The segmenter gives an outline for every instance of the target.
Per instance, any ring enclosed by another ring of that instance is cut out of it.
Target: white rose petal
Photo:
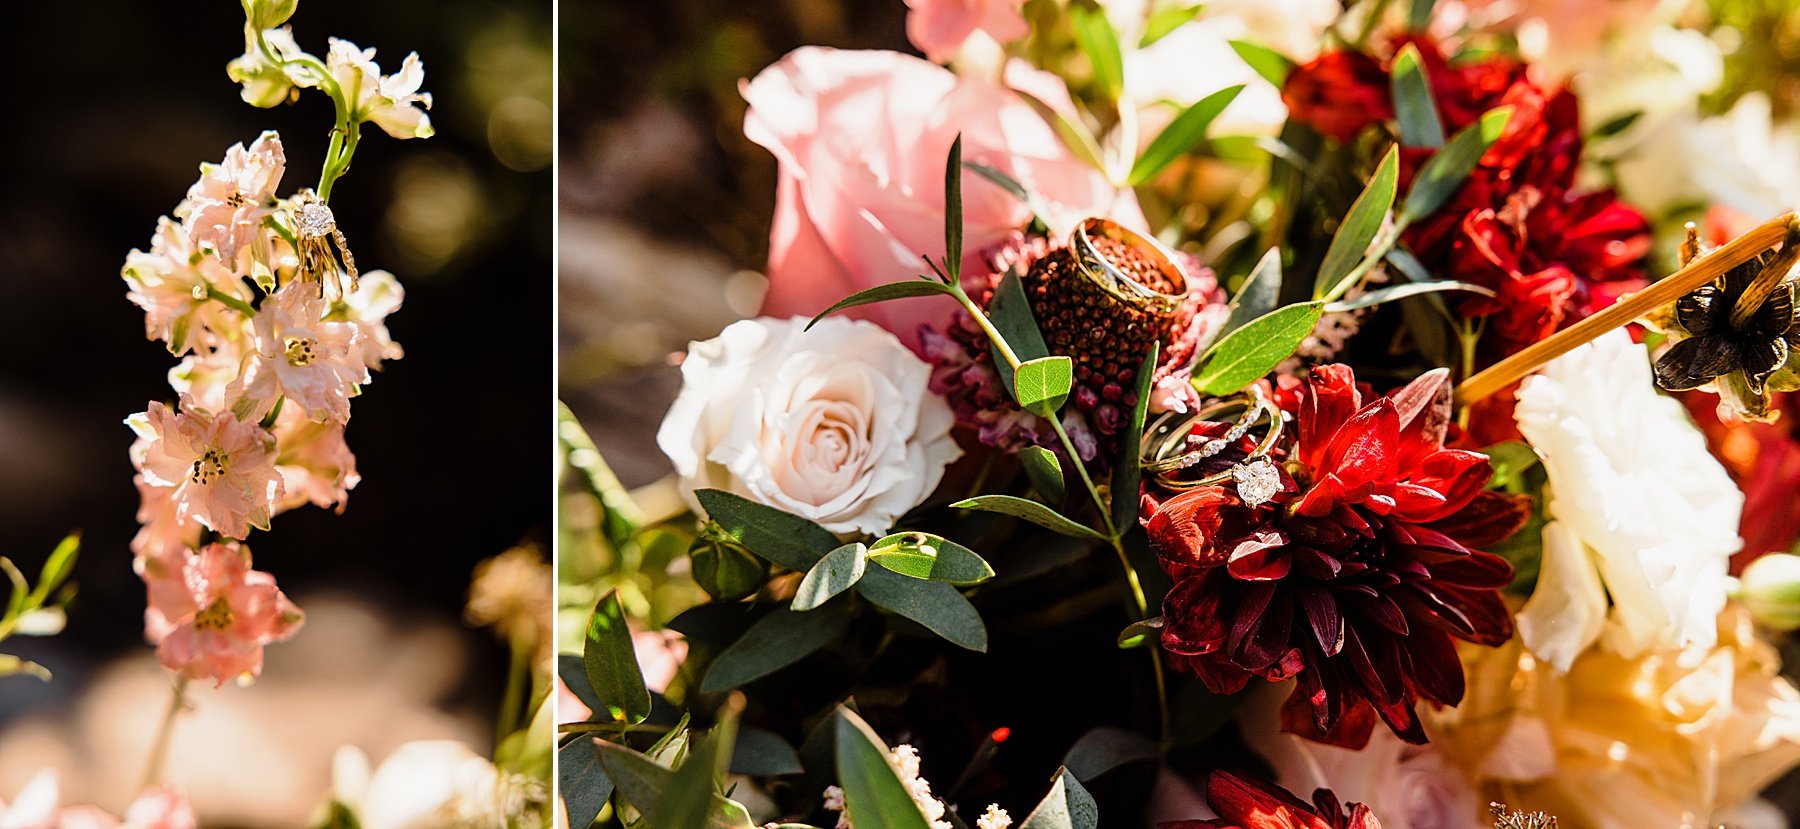
[[[945,467],[961,454],[949,434],[954,418],[947,404],[927,389],[930,367],[877,325],[833,317],[804,332],[806,320],[761,318],[734,323],[712,340],[693,343],[682,366],[683,388],[658,430],[658,444],[674,465],[688,499],[699,488],[720,488],[814,521],[840,535],[884,533],[900,515],[924,500],[940,481]]]
[[[1521,621],[1521,632],[1533,653],[1562,667],[1594,640],[1594,618],[1607,616],[1601,644],[1629,659],[1656,647],[1712,646],[1716,638],[1715,619],[1726,601],[1728,558],[1742,546],[1736,531],[1744,499],[1679,403],[1655,391],[1647,350],[1621,329],[1568,353],[1522,384],[1516,414],[1519,429],[1544,461],[1549,480],[1549,515],[1570,537],[1562,540],[1546,530],[1545,577]],[[1591,588],[1585,568],[1595,568],[1612,602],[1609,615],[1603,595]],[[1568,543],[1580,544],[1586,555],[1573,555]]]

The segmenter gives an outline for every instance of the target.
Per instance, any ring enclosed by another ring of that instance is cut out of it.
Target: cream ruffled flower
[[[258,420],[268,413],[279,398],[286,397],[285,406],[297,406],[313,421],[345,424],[350,416],[350,398],[358,393],[358,385],[369,380],[364,353],[357,343],[357,328],[353,324],[326,320],[326,304],[316,285],[297,280],[288,284],[264,301],[254,319],[254,348],[241,379],[229,389],[233,411],[246,420]]]
[[[140,436],[131,453],[146,483],[158,487],[173,487],[172,499],[178,519],[195,521],[228,538],[243,539],[251,527],[266,530],[273,506],[284,491],[274,465],[274,438],[254,421],[247,422],[230,413],[213,414],[184,397],[179,413],[158,402],[149,403],[146,411],[130,416],[125,422]]]
[[[1520,388],[1516,413],[1519,429],[1543,460],[1549,478],[1548,513],[1540,581],[1517,619],[1521,637],[1535,655],[1564,670],[1596,640],[1627,658],[1659,648],[1712,645],[1716,618],[1727,597],[1729,556],[1742,545],[1736,531],[1744,499],[1678,402],[1655,391],[1647,350],[1620,329],[1557,359]]]
[[[1540,810],[1556,815],[1565,829],[1642,829],[1649,826],[1717,826],[1730,821],[1728,815],[1753,804],[1756,792],[1800,761],[1800,691],[1778,674],[1779,658],[1773,647],[1758,639],[1748,613],[1734,605],[1717,618],[1716,646],[1656,651],[1632,659],[1596,649],[1577,657],[1566,674],[1531,656],[1517,639],[1497,649],[1462,648],[1469,688],[1461,706],[1421,712],[1434,745],[1479,783],[1482,800],[1501,800],[1513,809]]]
[[[880,534],[935,489],[947,465],[961,454],[950,434],[954,416],[945,401],[927,389],[930,367],[877,325],[832,316],[805,332],[806,320],[762,318],[736,322],[712,340],[693,343],[682,367],[683,388],[660,427],[657,444],[673,462],[685,493],[701,488],[725,489],[761,503],[808,518],[839,534]]]
[[[164,341],[173,355],[194,351],[209,351],[233,337],[242,327],[242,315],[209,297],[209,288],[246,302],[251,298],[247,287],[224,263],[192,246],[189,231],[183,226],[165,217],[160,219],[148,251],[131,250],[120,273],[128,287],[127,298],[144,311],[147,338]]]
[[[356,746],[342,746],[334,758],[332,768],[333,798],[356,815],[362,829],[480,829],[485,827],[526,825],[522,820],[546,795],[539,783],[504,772],[459,742],[448,740],[415,741],[399,746],[373,771],[368,756]]]
[[[424,72],[422,62],[416,53],[409,53],[397,75],[383,76],[375,59],[376,49],[361,49],[349,41],[331,38],[326,62],[327,67],[352,108],[352,119],[358,122],[372,121],[394,138],[428,138],[435,133],[426,112],[432,105],[431,94],[419,92]]]
[[[238,269],[240,254],[250,250],[267,234],[262,221],[272,213],[275,198],[285,167],[285,153],[278,134],[265,131],[248,149],[241,142],[229,148],[222,163],[201,165],[200,178],[191,186],[185,199],[174,213],[184,220],[194,248],[217,253],[228,269]],[[266,253],[257,261],[267,261]]]

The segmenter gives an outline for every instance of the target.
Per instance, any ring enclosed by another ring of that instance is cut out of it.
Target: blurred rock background
[[[333,207],[362,268],[393,270],[406,285],[406,303],[388,322],[405,351],[358,400],[348,435],[363,477],[342,517],[311,508],[284,515],[251,540],[258,568],[272,571],[310,617],[296,640],[270,648],[265,675],[255,688],[196,689],[196,709],[177,730],[170,767],[210,827],[301,826],[326,792],[331,754],[341,743],[357,742],[377,761],[405,740],[451,737],[488,752],[507,659],[503,644],[461,621],[474,563],[524,540],[548,541],[552,465],[543,440],[551,419],[552,373],[544,354],[552,339],[552,13],[550,0],[303,0],[293,26],[303,47],[322,56],[329,35],[378,49],[377,61],[393,72],[410,50],[423,57],[436,137],[402,143],[369,128]],[[331,124],[330,104],[317,94],[271,111],[243,105],[224,65],[243,50],[242,13],[236,2],[146,3],[112,1],[75,4],[0,2],[0,71],[9,79],[8,164],[0,185],[0,548],[32,574],[60,537],[74,529],[84,536],[68,628],[54,639],[12,639],[7,647],[57,673],[51,685],[22,677],[0,681],[0,799],[8,799],[40,766],[60,769],[68,802],[120,809],[137,789],[152,733],[168,699],[168,683],[142,639],[143,588],[129,564],[136,503],[122,417],[172,395],[163,377],[175,360],[143,335],[142,313],[128,302],[117,273],[129,248],[146,246],[158,217],[175,207],[202,163],[269,128],[282,132],[290,161],[283,192],[315,181]]]

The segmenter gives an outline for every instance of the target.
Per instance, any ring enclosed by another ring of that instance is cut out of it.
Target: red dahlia
[[[1315,790],[1313,805],[1306,804],[1288,792],[1263,781],[1245,778],[1223,770],[1213,772],[1208,780],[1206,796],[1209,804],[1219,817],[1213,820],[1187,820],[1161,824],[1161,829],[1380,829],[1381,825],[1365,805],[1356,802],[1343,807],[1332,791],[1322,788]]]
[[[1283,711],[1284,729],[1326,742],[1355,748],[1366,744],[1377,715],[1403,740],[1420,744],[1426,739],[1413,709],[1418,698],[1455,706],[1464,694],[1464,679],[1453,638],[1493,646],[1512,636],[1511,620],[1498,592],[1513,576],[1506,560],[1478,549],[1502,541],[1525,523],[1529,499],[1484,490],[1492,471],[1486,455],[1443,447],[1451,412],[1451,384],[1446,370],[1431,371],[1391,395],[1366,401],[1348,366],[1314,367],[1308,380],[1278,389],[1276,399],[1293,418],[1298,442],[1279,464],[1283,490],[1267,503],[1250,507],[1231,486],[1206,486],[1173,494],[1146,492],[1144,524],[1162,567],[1176,583],[1163,601],[1162,645],[1178,667],[1194,672],[1214,693],[1236,693],[1253,677],[1299,682]],[[1247,439],[1221,457],[1223,463],[1249,449]]]
[[[1293,118],[1308,124],[1321,133],[1342,142],[1348,141],[1366,126],[1393,117],[1391,89],[1385,70],[1373,58],[1356,51],[1332,50],[1323,53],[1313,60],[1292,69],[1280,93]]]

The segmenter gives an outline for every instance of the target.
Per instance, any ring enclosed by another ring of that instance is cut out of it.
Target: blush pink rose
[[[957,133],[963,134],[963,159],[1003,170],[1042,198],[1062,232],[1089,215],[1139,214],[1131,192],[1116,190],[1099,172],[1075,159],[1040,116],[1016,93],[985,78],[960,77],[930,62],[895,52],[802,47],[765,70],[741,89],[748,103],[745,134],[777,156],[780,172],[768,270],[770,283],[760,315],[773,317],[812,316],[856,291],[879,284],[910,279],[926,270],[921,256],[941,257],[944,252],[944,162]],[[1013,196],[967,170],[963,176],[965,270],[979,267],[979,253],[1030,222],[1030,211]],[[920,323],[945,323],[955,302],[943,296],[892,301],[854,309],[850,315],[880,324],[917,353]],[[1008,71],[1008,85],[1068,101],[1059,81],[1047,90],[1043,73]]]
[[[1029,33],[1029,26],[1019,11],[1024,0],[908,0],[907,32],[909,39],[933,62],[945,62],[951,59],[975,32],[980,31],[1002,44],[1022,38]]]

